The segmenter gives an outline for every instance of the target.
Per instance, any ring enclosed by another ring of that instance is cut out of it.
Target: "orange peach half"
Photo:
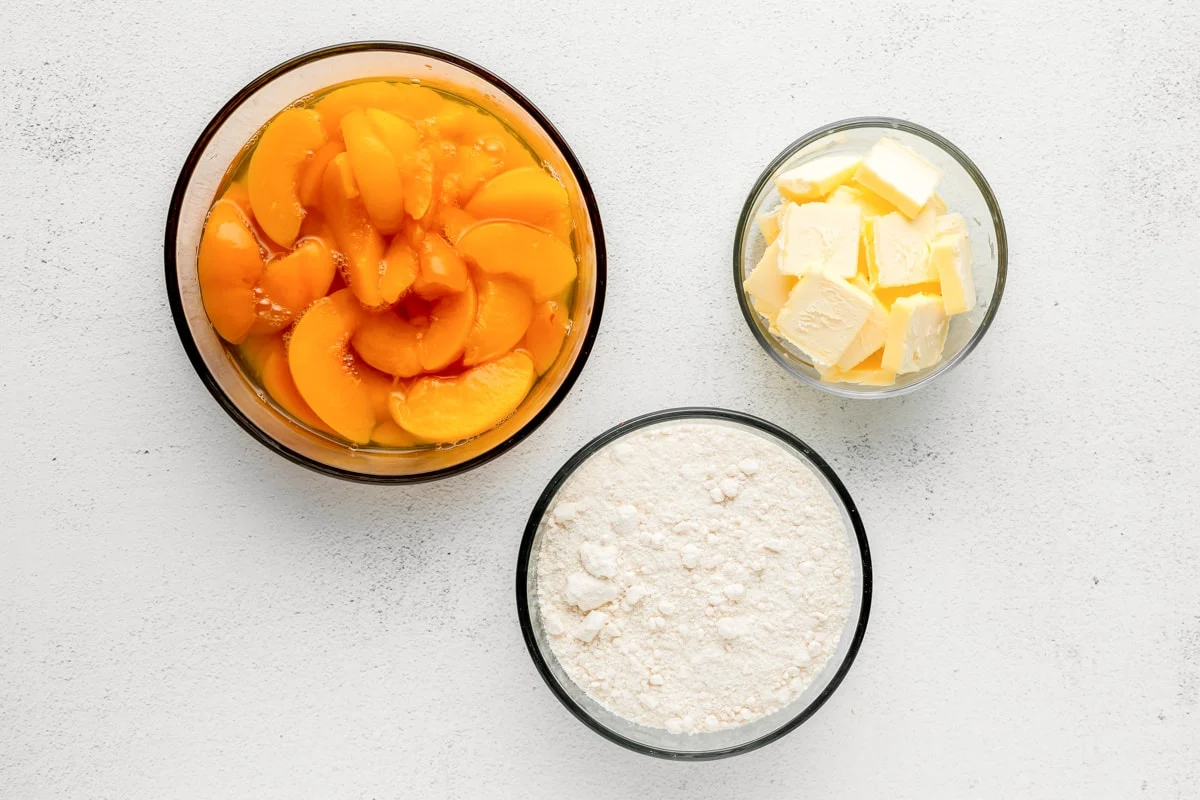
[[[403,182],[400,161],[379,135],[364,111],[354,109],[343,116],[341,125],[346,148],[363,203],[373,224],[384,235],[397,231],[404,218]]]
[[[352,290],[345,289],[323,298],[312,304],[299,320],[293,330],[288,348],[288,360],[292,376],[299,393],[321,420],[340,435],[354,443],[364,444],[368,442],[377,423],[375,403],[347,346],[365,314]]]
[[[264,269],[262,252],[246,218],[234,203],[222,200],[213,205],[204,228],[198,254],[198,279],[205,310],[214,328],[221,337],[232,344],[238,344],[248,336],[256,318],[256,287]]]
[[[305,213],[299,197],[299,181],[301,168],[313,153],[327,142],[327,137],[318,113],[312,109],[288,108],[269,122],[251,156],[247,178],[249,199],[256,221],[273,241],[289,249],[295,240]]]
[[[574,255],[570,248],[551,234],[522,222],[506,221],[479,222],[462,234],[457,244],[458,252],[486,273],[510,275],[531,286],[535,302],[542,302],[556,297],[568,289],[576,278],[577,268]]]
[[[426,441],[448,443],[467,439],[493,428],[513,413],[525,398],[533,384],[535,376],[532,360],[524,353],[514,352],[493,361],[474,367],[455,377],[447,378],[428,376],[416,379],[408,389],[398,389],[392,393],[390,407],[393,418],[401,428]]]
[[[528,288],[521,282],[507,276],[478,273],[475,280],[478,295],[476,316],[463,350],[463,362],[465,366],[472,366],[497,357],[507,352],[520,342],[530,325],[533,315],[533,303]]]
[[[570,242],[571,220],[566,190],[560,182],[539,166],[528,166],[507,171],[491,179],[475,193],[465,207],[465,211],[478,219],[507,219],[523,221],[548,231],[565,244]]]
[[[548,301],[534,308],[532,319],[524,336],[522,347],[531,357],[538,375],[544,374],[550,367],[558,356],[569,328],[569,318],[566,306],[556,301]]]
[[[385,305],[380,289],[380,265],[385,252],[383,238],[372,224],[363,205],[347,153],[340,153],[331,160],[323,177],[321,197],[321,206],[326,223],[332,232],[338,249],[344,258],[347,283],[361,302],[370,309]]]

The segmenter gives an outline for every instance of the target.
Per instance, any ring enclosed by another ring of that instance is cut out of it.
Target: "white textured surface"
[[[528,796],[1193,797],[1200,780],[1200,554],[1198,398],[1200,19],[1194,2],[756,3],[733,12],[697,11],[702,4],[596,3],[569,14],[560,5],[356,2],[348,14],[329,2],[7,2],[0,4],[0,267],[0,412],[4,420],[0,517],[0,797],[13,798]],[[211,400],[180,349],[165,301],[160,250],[167,202],[177,171],[200,128],[231,94],[264,69],[305,49],[356,37],[424,40],[490,66],[529,94],[565,132],[595,182],[609,238],[611,280],[602,334],[585,374],[555,417],[520,447],[486,469],[434,485],[395,489],[339,484],[290,465],[250,440]],[[764,750],[725,762],[675,765],[628,754],[579,726],[542,686],[520,642],[513,598],[514,554],[527,511],[550,474],[586,439],[623,417],[674,404],[717,404],[757,413],[793,429],[833,463],[858,501],[872,537],[877,583],[870,630],[855,669],[829,704],[797,732]],[[755,175],[787,141],[833,118],[871,113],[911,117],[958,142],[987,173],[1006,213],[1012,250],[1010,285],[992,334],[966,363],[935,386],[894,402],[841,402],[795,384],[756,347],[732,299],[729,257],[736,214]]]

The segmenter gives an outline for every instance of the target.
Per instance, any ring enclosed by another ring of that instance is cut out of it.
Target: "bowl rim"
[[[1008,259],[1007,235],[1002,213],[994,193],[982,172],[964,152],[943,136],[919,124],[898,118],[878,116],[865,116],[842,119],[813,129],[786,146],[767,166],[754,183],[743,205],[736,227],[733,250],[733,277],[739,305],[747,324],[758,343],[787,372],[803,382],[836,396],[854,399],[880,399],[900,396],[914,391],[951,370],[972,352],[989,329],[999,309],[1006,282]],[[889,128],[902,131],[922,138],[941,149],[957,161],[971,177],[987,205],[995,231],[997,268],[996,281],[989,306],[978,326],[960,350],[911,383],[872,392],[850,387],[854,384],[829,384],[795,370],[756,322],[757,314],[750,304],[742,283],[742,261],[746,243],[754,221],[754,200],[765,184],[801,149],[831,134],[859,128]]]
[[[583,724],[606,739],[637,753],[675,761],[700,761],[724,758],[752,751],[778,740],[804,723],[824,705],[844,680],[860,649],[868,622],[873,591],[872,565],[869,546],[861,516],[846,487],[826,461],[801,439],[777,425],[747,413],[715,407],[677,407],[644,414],[617,424],[587,442],[555,473],[534,504],[519,547],[516,574],[516,595],[519,624],[526,647],[540,676],[557,699]],[[860,611],[848,649],[825,688],[806,706],[779,728],[748,742],[733,746],[702,751],[673,751],[636,742],[603,725],[572,699],[551,673],[548,662],[534,635],[531,610],[526,589],[534,539],[553,498],[579,467],[607,445],[636,430],[663,422],[684,420],[714,420],[744,425],[775,438],[799,452],[826,480],[849,518],[859,550],[863,575]]]
[[[187,155],[174,188],[168,210],[164,245],[166,285],[170,309],[182,346],[199,377],[216,401],[242,429],[270,450],[296,464],[325,475],[354,482],[377,484],[404,484],[431,481],[460,474],[487,463],[516,446],[539,427],[558,407],[581,375],[598,333],[602,316],[607,279],[606,245],[597,200],[583,167],[561,133],[530,99],[495,73],[467,59],[433,47],[401,41],[363,40],[326,46],[297,55],[265,71],[234,94],[209,121]],[[406,475],[378,475],[337,468],[299,453],[282,444],[254,424],[223,391],[202,356],[187,323],[180,293],[175,252],[178,226],[183,199],[199,159],[216,132],[250,96],[279,77],[302,66],[334,56],[365,51],[379,51],[409,53],[440,60],[477,75],[518,104],[539,125],[561,153],[580,189],[594,233],[596,273],[592,313],[580,350],[558,389],[526,424],[491,449],[451,467]]]

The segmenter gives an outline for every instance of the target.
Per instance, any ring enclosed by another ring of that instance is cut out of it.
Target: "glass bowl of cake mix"
[[[605,432],[582,448],[554,476],[534,507],[519,552],[516,590],[520,623],[530,655],[550,690],[580,721],[609,740],[640,753],[677,760],[715,759],[743,753],[781,738],[817,712],[845,678],[865,633],[871,598],[871,566],[865,530],[849,492],[827,464],[803,442],[777,426],[748,415],[720,409],[682,408],[644,415]]]
[[[878,116],[832,122],[801,137],[776,156],[753,184],[739,218],[733,251],[733,278],[738,301],[753,336],[775,361],[802,381],[842,397],[879,398],[904,394],[923,386],[962,362],[982,340],[996,315],[1005,286],[1008,255],[1005,228],[999,204],[982,172],[963,151],[940,135],[915,123]]]

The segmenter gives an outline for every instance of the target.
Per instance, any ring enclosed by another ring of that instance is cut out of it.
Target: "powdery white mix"
[[[601,705],[629,721],[675,733],[711,731],[738,726],[781,709],[805,690],[835,653],[851,604],[854,582],[848,533],[839,507],[813,470],[780,444],[740,426],[713,421],[663,423],[633,432],[603,449],[580,467],[558,493],[542,525],[538,565],[538,602],[552,650],[570,678]]]

